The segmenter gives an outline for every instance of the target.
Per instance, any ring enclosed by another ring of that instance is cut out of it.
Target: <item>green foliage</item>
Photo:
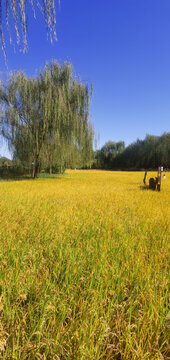
[[[9,166],[11,167],[1,166],[0,169],[0,178],[5,179],[14,179],[22,176],[26,176],[30,175],[29,173],[29,169],[22,166],[23,165],[18,166],[20,165],[16,166]]]
[[[51,65],[47,64],[44,69],[37,78],[27,78],[23,72],[19,71],[12,74],[8,82],[7,86],[3,88],[1,99],[1,110],[3,113],[3,118],[1,122],[1,133],[8,141],[9,145],[13,150],[15,159],[19,159],[24,166],[32,167],[32,176],[35,177],[42,166],[49,166],[51,174],[53,167],[57,164],[61,167],[82,164],[84,167],[90,160],[92,155],[93,133],[93,129],[88,120],[89,110],[89,94],[88,87],[83,85],[79,79],[78,83],[73,77],[72,66],[66,62],[62,67],[54,60]]]
[[[124,142],[115,143],[110,141],[105,144],[101,149],[95,153],[94,167],[98,168],[109,169],[131,169],[135,170],[146,169],[155,169],[160,165],[166,168],[170,168],[170,133],[165,133],[161,136],[157,136],[147,135],[145,139],[141,140],[137,139],[137,141],[131,144],[125,148]]]
[[[108,141],[101,149],[100,151],[96,151],[95,156],[95,158],[94,167],[99,168],[108,169],[112,169],[114,159],[123,152],[125,148],[125,144],[124,141],[115,142],[111,141]]]
[[[1,157],[0,155],[0,167],[7,167],[11,165],[12,163],[13,162],[9,159],[5,157]]]

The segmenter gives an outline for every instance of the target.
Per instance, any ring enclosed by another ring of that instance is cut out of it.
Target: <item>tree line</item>
[[[90,92],[88,86],[85,86],[81,81],[74,78],[71,64],[66,63],[60,66],[55,60],[50,64],[47,63],[43,71],[41,71],[38,77],[28,77],[21,71],[13,72],[10,76],[7,84],[2,84],[0,92],[0,111],[1,115],[0,126],[0,133],[8,142],[9,147],[13,153],[13,159],[20,162],[24,166],[32,169],[32,177],[35,178],[40,170],[45,167],[51,174],[56,166],[61,168],[68,167],[89,167],[92,159],[93,145],[93,128],[89,121],[89,108]]]
[[[170,169],[170,133],[165,133],[161,136],[146,135],[145,139],[141,140],[137,139],[137,141],[133,143],[126,147],[124,141],[116,142],[110,141],[105,144],[102,148],[94,153],[94,157],[93,168],[103,169],[110,170],[129,170],[152,169],[157,169],[158,166],[162,166]]]

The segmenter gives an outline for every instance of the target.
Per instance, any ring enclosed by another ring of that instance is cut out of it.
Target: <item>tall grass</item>
[[[168,359],[170,354],[168,344],[168,322],[170,317],[168,313],[168,257],[170,186],[170,173],[163,182],[161,193],[143,189],[142,184],[143,173],[91,171],[69,171],[63,178],[53,179],[39,179],[32,181],[0,182],[0,359],[14,359],[95,360]]]

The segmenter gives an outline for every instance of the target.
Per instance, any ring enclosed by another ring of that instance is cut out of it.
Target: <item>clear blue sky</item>
[[[16,46],[15,54],[7,39],[8,70],[21,69],[29,75],[37,75],[40,69],[44,67],[46,61],[56,59],[61,63],[65,60],[72,62],[75,71],[86,84],[92,82],[94,90],[91,107],[91,118],[94,125],[97,137],[99,136],[98,147],[102,146],[107,140],[124,140],[127,145],[139,138],[144,138],[146,133],[157,135],[170,131],[170,0],[61,0],[61,6],[59,10],[56,1],[56,14],[58,42],[51,44],[47,37],[44,21],[41,15],[37,9],[37,18],[35,22],[32,12],[28,11],[28,36],[29,48],[27,54],[21,54]],[[5,78],[7,70],[1,52],[0,57],[1,65],[0,76]],[[5,151],[1,144],[0,154]]]

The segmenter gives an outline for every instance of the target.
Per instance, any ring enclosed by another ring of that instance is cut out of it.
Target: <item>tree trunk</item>
[[[35,165],[33,163],[32,168],[32,178],[35,178]]]
[[[49,154],[49,163],[50,167],[49,172],[51,176],[53,172],[52,166],[53,162],[53,157],[51,151]]]
[[[34,160],[32,172],[32,178],[36,179],[35,178],[37,177],[39,166],[39,161],[38,160],[39,156],[40,155],[36,154]]]

